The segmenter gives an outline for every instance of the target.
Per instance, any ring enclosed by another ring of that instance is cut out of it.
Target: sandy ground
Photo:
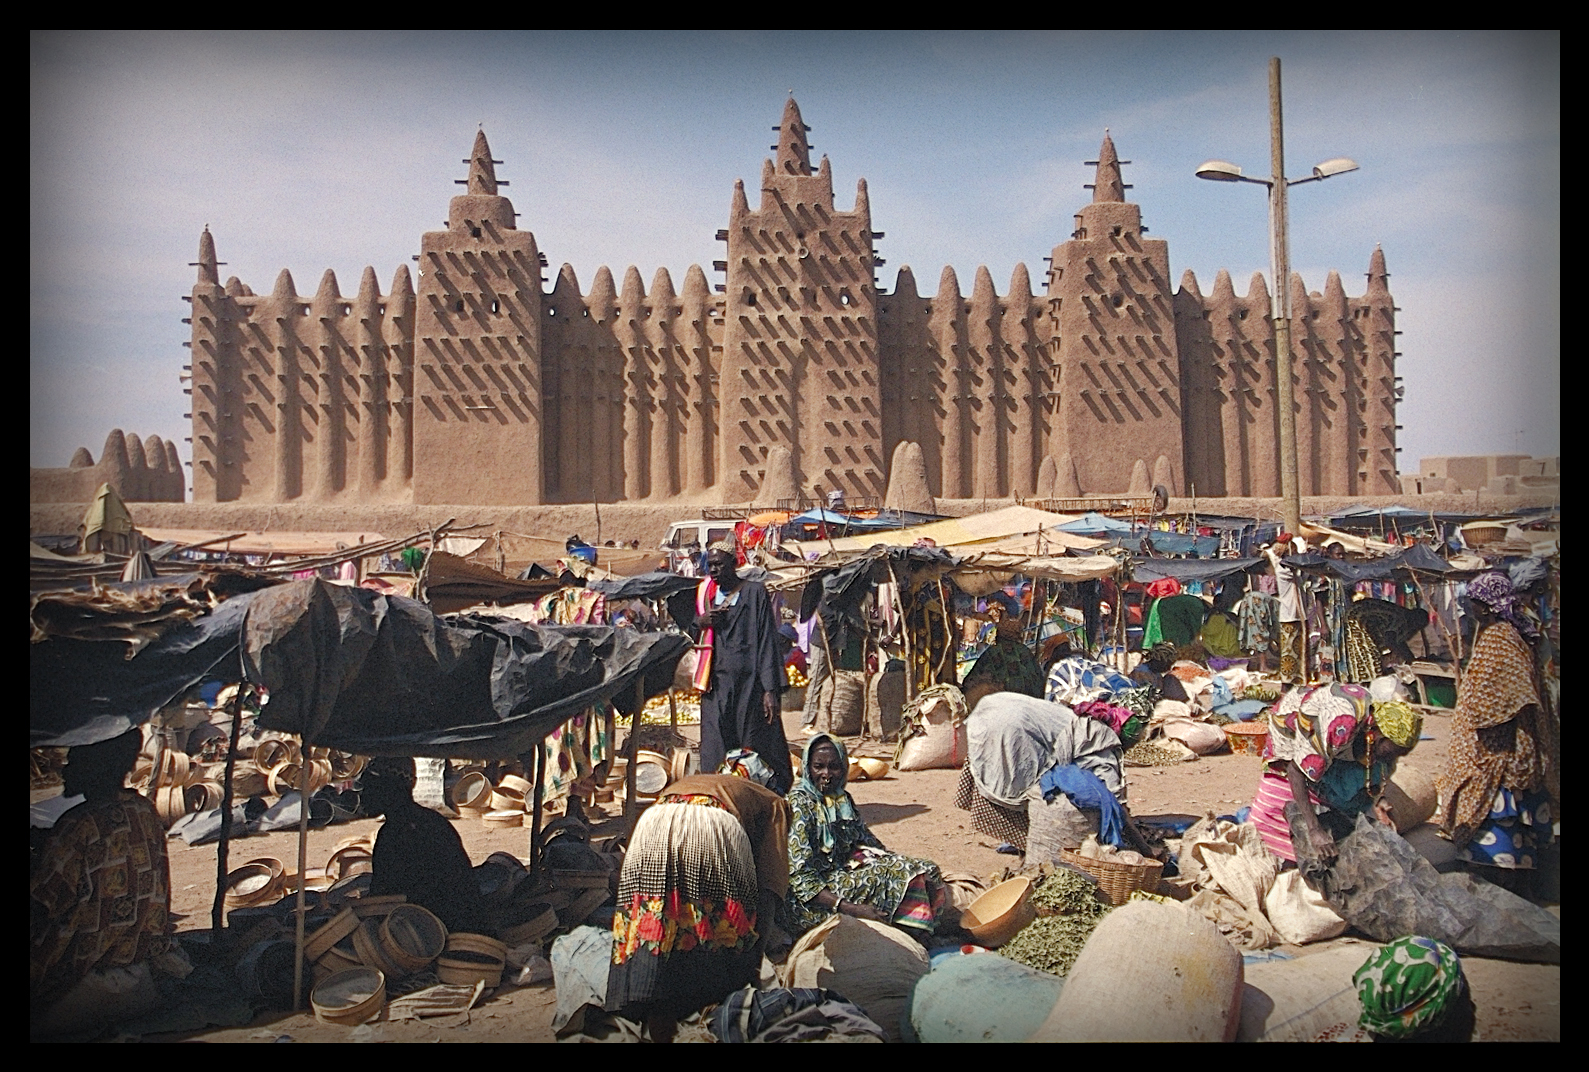
[[[936,860],[943,869],[967,871],[986,877],[1018,861],[998,853],[992,840],[971,830],[969,816],[951,805],[959,771],[891,773],[880,781],[856,783],[850,787],[865,819],[889,848]],[[377,1022],[359,1030],[318,1024],[307,1014],[264,1013],[247,1027],[199,1032],[193,1041],[446,1041],[550,1041],[555,997],[550,983],[524,988],[503,988],[475,1010],[469,1025],[442,1029],[413,1022]],[[1560,1040],[1560,967],[1464,958],[1478,1009],[1478,1035],[1485,1041]],[[1249,801],[1259,773],[1257,758],[1224,754],[1169,768],[1127,768],[1130,810],[1137,819],[1231,813]],[[191,848],[173,841],[171,851],[173,905],[180,929],[207,929],[216,876],[214,847]],[[496,850],[526,854],[529,830],[487,830],[478,821],[462,820],[455,823],[476,863]],[[254,856],[274,856],[290,862],[296,859],[296,834],[283,832],[249,838],[232,846],[233,867]],[[1450,721],[1437,715],[1426,720],[1427,740],[1403,763],[1433,772],[1444,766]],[[378,821],[363,820],[309,833],[308,865],[318,867],[341,838],[378,829]],[[783,716],[790,740],[800,741],[797,712]],[[1283,949],[1301,957],[1335,943]],[[889,754],[886,745],[858,748],[859,753]],[[694,743],[696,728],[681,728]]]

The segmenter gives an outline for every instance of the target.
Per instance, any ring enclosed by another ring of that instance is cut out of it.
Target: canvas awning
[[[1088,550],[1099,546],[1099,541],[1061,531],[1059,527],[1078,519],[1075,515],[1059,514],[1023,506],[1011,506],[990,512],[943,520],[901,529],[886,530],[840,539],[792,543],[803,555],[807,552],[855,554],[877,545],[909,547],[921,540],[931,540],[933,545],[942,548],[997,550],[1009,553],[1038,554],[1035,538],[1041,529],[1044,554],[1073,549]],[[1022,537],[1033,538],[1020,543]]]

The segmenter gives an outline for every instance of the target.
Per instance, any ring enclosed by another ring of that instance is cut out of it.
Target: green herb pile
[[[1062,976],[1068,974],[1087,939],[1100,921],[1112,908],[1096,899],[1094,885],[1068,869],[1061,868],[1049,874],[1032,894],[1032,904],[1041,912],[1056,912],[1061,914],[1040,916],[1000,948],[1001,955],[1032,968]]]

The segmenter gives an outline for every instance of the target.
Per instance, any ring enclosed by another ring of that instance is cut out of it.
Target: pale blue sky
[[[1384,243],[1403,332],[1402,468],[1434,453],[1559,452],[1560,35],[1456,33],[516,34],[233,34],[33,34],[30,41],[30,453],[32,465],[63,465],[78,444],[97,454],[109,427],[174,438],[188,458],[179,372],[198,233],[209,223],[228,273],[265,292],[284,266],[304,293],[331,267],[347,293],[370,263],[384,285],[444,217],[477,124],[484,123],[516,207],[553,266],[569,261],[587,289],[599,265],[670,269],[677,285],[690,263],[711,265],[735,178],[756,179],[787,91],[793,89],[846,205],[858,176],[868,179],[886,290],[905,264],[929,291],[949,263],[966,291],[985,262],[1002,293],[1018,261],[1040,276],[1043,258],[1070,230],[1104,127],[1111,128],[1153,236],[1169,240],[1173,279],[1192,268],[1206,294],[1221,266],[1244,288],[1252,271],[1269,269],[1262,188],[1198,182],[1191,172],[1204,158],[1229,158],[1256,175],[1267,174],[1266,63],[1271,54],[1284,59],[1288,174],[1335,155],[1355,157],[1362,171],[1292,191],[1292,262],[1313,290],[1334,267],[1357,295],[1375,242]]]

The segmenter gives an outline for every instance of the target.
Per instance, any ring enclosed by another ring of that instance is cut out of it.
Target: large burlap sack
[[[964,722],[955,718],[955,705],[948,696],[922,697],[915,712],[907,711],[900,730],[901,744],[896,755],[895,768],[902,771],[959,768],[968,756],[967,732]],[[959,708],[965,708],[962,699]]]
[[[1391,806],[1397,832],[1403,834],[1426,822],[1434,815],[1438,805],[1437,781],[1435,776],[1418,769],[1408,768],[1398,770],[1384,790],[1384,795]]]
[[[1162,700],[1156,704],[1153,712],[1152,723],[1159,726],[1165,736],[1182,743],[1200,756],[1219,751],[1228,746],[1226,736],[1218,726],[1192,717],[1192,708],[1178,701]]]
[[[820,691],[819,711],[827,715],[827,731],[840,736],[858,736],[862,731],[865,712],[866,694],[866,676],[860,671],[837,670],[831,673],[824,682]]]
[[[1212,924],[1196,912],[1176,902],[1131,901],[1105,916],[1084,946],[1051,1013],[1031,1041],[1213,1042],[1234,1040],[1240,1020],[1243,974],[1242,957]]]
[[[930,970],[929,956],[917,942],[891,926],[836,914],[801,937],[791,950],[781,972],[784,987],[807,987],[831,989],[861,1008],[868,1017],[887,1032],[891,1041],[902,1041],[901,1026],[909,1010],[911,994],[918,980]]]
[[[1020,1042],[1029,1039],[1047,1019],[1065,984],[1065,978],[1033,969],[1002,956],[979,954],[949,956],[916,983],[910,1006],[910,1024],[918,1042]]]
[[[1298,870],[1279,872],[1264,898],[1264,912],[1283,941],[1295,945],[1303,945],[1336,937],[1346,930],[1347,924],[1329,905],[1322,894],[1308,886]]]
[[[1088,836],[1099,834],[1100,810],[1077,808],[1063,792],[1056,793],[1052,801],[1044,801],[1040,786],[1035,786],[1025,794],[1029,826],[1026,843],[1026,864],[1031,865],[1045,863],[1061,864],[1061,850],[1078,848]]]
[[[896,737],[900,729],[902,709],[905,701],[905,674],[903,670],[895,670],[873,675],[867,697],[866,723],[869,731],[874,733],[879,739],[890,740]]]
[[[1361,1008],[1352,976],[1376,949],[1374,945],[1353,943],[1330,948],[1299,958],[1254,964],[1246,968],[1237,1040],[1243,1042],[1308,1042],[1344,1039],[1356,1026]]]

